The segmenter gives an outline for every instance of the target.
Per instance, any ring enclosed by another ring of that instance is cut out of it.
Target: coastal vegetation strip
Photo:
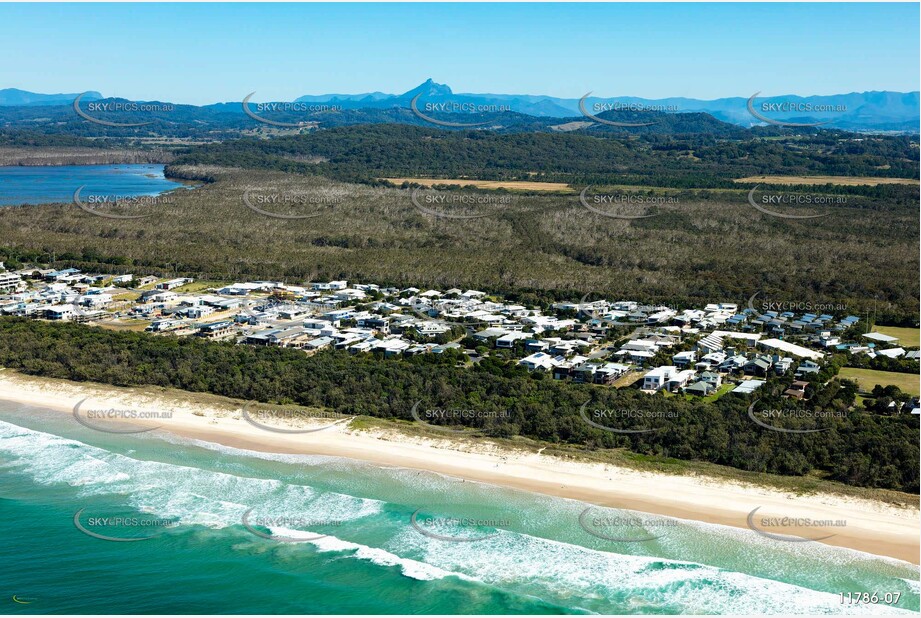
[[[818,473],[796,477],[748,471],[706,462],[673,458],[660,455],[641,455],[626,449],[595,449],[560,443],[550,443],[521,436],[506,438],[477,435],[448,434],[424,423],[360,415],[353,417],[338,430],[355,435],[364,435],[380,442],[380,448],[371,452],[398,449],[403,445],[419,445],[450,453],[488,455],[504,460],[540,455],[564,464],[603,465],[607,475],[617,475],[626,471],[683,477],[688,477],[690,483],[710,486],[724,484],[775,491],[802,497],[822,495],[880,503],[903,511],[909,516],[916,516],[918,500],[916,495],[885,489],[852,486],[822,478]],[[0,367],[0,383],[5,387],[0,400],[31,401],[40,408],[48,401],[76,401],[85,398],[108,408],[140,407],[146,410],[193,410],[192,415],[201,417],[217,430],[229,430],[225,420],[239,420],[246,401],[200,392],[193,392],[167,387],[145,386],[117,387],[108,384],[39,377]],[[262,450],[272,450],[275,437],[247,424],[247,437]],[[278,408],[285,413],[300,411],[305,417],[320,416],[324,409],[287,404]],[[216,430],[213,441],[221,441],[222,432]],[[166,426],[167,432],[179,429]]]
[[[777,422],[787,428],[823,430],[793,435],[767,429],[750,419],[750,397],[729,393],[712,403],[647,395],[635,389],[596,388],[586,385],[539,378],[513,363],[489,357],[470,369],[455,367],[463,355],[455,351],[396,360],[332,350],[306,355],[298,350],[247,346],[84,327],[76,324],[56,324],[18,318],[0,318],[0,365],[36,375],[125,386],[152,385],[216,394],[237,399],[329,409],[339,414],[411,421],[416,404],[435,410],[473,411],[477,414],[450,414],[442,424],[446,427],[477,429],[485,435],[500,438],[525,438],[589,449],[627,449],[639,455],[702,461],[746,470],[803,477],[811,475],[852,485],[917,493],[919,484],[918,417],[910,414],[881,414],[854,408],[857,385],[832,379],[843,359],[835,359],[814,378],[815,393],[807,409],[781,397],[786,383],[771,380],[759,390],[761,407],[786,411]],[[581,412],[587,409],[614,412],[610,428],[642,431],[629,433],[613,432],[586,422]]]

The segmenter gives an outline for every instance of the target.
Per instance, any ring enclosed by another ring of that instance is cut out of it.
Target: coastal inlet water
[[[617,534],[646,540],[613,541],[589,533],[579,522],[587,504],[468,482],[421,471],[378,467],[334,457],[269,455],[177,438],[161,432],[116,436],[82,427],[71,415],[0,401],[0,613],[186,614],[191,613],[323,613],[678,614],[918,614],[920,570],[911,564],[811,542],[797,543],[768,539],[751,531],[601,508],[593,512],[609,518],[644,518]],[[840,592],[899,593],[898,605],[841,605]]]
[[[164,164],[126,164],[122,165],[49,166],[24,166],[0,167],[0,206],[52,203],[72,203],[75,191],[82,186],[86,187],[80,194],[112,195],[120,198],[157,195],[163,192],[187,186],[180,183],[166,179],[164,175]]]

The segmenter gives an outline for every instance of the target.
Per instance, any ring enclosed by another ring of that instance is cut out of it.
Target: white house
[[[497,348],[513,348],[516,341],[528,339],[532,336],[521,332],[512,332],[498,338],[495,344]]]
[[[408,349],[411,345],[409,341],[397,338],[385,339],[387,340],[380,341],[373,345],[372,350],[382,350],[385,356],[393,356],[399,354]]]
[[[21,276],[12,272],[0,273],[0,290],[18,290],[24,287]]]
[[[692,351],[683,351],[685,352],[680,352],[672,356],[673,364],[678,367],[687,367],[695,362],[696,358],[696,352]]]
[[[562,358],[553,356],[544,352],[537,352],[518,361],[518,364],[524,366],[528,371],[541,370],[549,370],[561,362]]]
[[[643,378],[643,390],[658,391],[665,387],[673,375],[677,374],[678,370],[676,366],[661,366],[653,369],[646,373]]]
[[[653,369],[645,374],[643,378],[643,390],[652,391],[658,391],[663,389],[671,391],[683,387],[689,383],[692,378],[696,375],[696,371],[692,370],[680,370],[674,366],[661,366]]]
[[[45,317],[50,320],[72,320],[76,313],[74,305],[70,304],[66,304],[62,305],[56,305],[44,308]]]

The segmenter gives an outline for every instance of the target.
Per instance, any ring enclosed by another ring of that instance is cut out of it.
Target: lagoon
[[[31,167],[25,166],[0,167],[0,206],[29,205],[52,203],[71,203],[76,189],[85,187],[83,193],[116,195],[121,198],[158,195],[164,192],[184,187],[182,183],[167,179],[164,174],[164,164],[119,164],[115,165],[50,166]]]

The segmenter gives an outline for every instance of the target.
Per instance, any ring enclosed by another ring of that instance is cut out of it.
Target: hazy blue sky
[[[630,95],[647,97],[684,96],[699,98],[789,94],[827,94],[869,90],[919,90],[919,4],[883,4],[361,4],[106,4],[0,4],[0,86],[48,93],[98,90],[107,96],[197,104],[240,99],[253,90],[257,100],[288,100],[307,93],[405,92],[430,77],[460,92],[530,93],[577,98],[590,90],[599,96]]]

